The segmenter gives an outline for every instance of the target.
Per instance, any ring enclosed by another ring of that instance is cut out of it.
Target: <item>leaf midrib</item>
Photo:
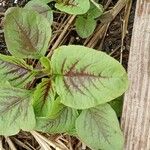
[[[26,33],[21,26],[17,21],[14,16],[12,16],[14,20],[19,28],[19,30],[22,32],[20,32],[25,38],[24,39],[28,42],[24,42],[29,44],[28,45],[31,51],[36,51],[36,49],[33,45],[31,41]]]

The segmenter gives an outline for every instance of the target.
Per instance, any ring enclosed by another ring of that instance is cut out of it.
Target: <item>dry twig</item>
[[[47,57],[51,57],[51,56],[53,52],[53,50],[57,48],[61,42],[61,41],[65,35],[68,29],[74,20],[76,16],[72,15],[74,16],[71,16],[68,22],[65,26],[64,29],[56,41],[51,49],[51,50],[47,56]]]
[[[5,138],[11,150],[17,150],[13,142],[12,142],[10,138],[5,136]]]
[[[122,63],[123,55],[124,45],[124,41],[125,37],[128,32],[127,30],[128,26],[128,22],[131,9],[132,4],[132,0],[129,0],[126,5],[125,10],[123,22],[122,31],[121,45],[120,60],[121,65]]]

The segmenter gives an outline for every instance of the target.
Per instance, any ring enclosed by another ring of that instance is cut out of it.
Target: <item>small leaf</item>
[[[27,65],[24,60],[17,58],[16,58],[12,56],[7,56],[0,54],[0,79],[1,81],[6,80],[4,81],[9,81],[11,84],[12,85],[16,87],[25,87],[30,81],[34,79],[34,75],[37,73],[34,71],[33,71],[32,67]]]
[[[72,129],[75,125],[75,121],[78,116],[78,114],[77,110],[76,110],[69,108],[64,108],[63,110],[62,108],[60,115],[56,118],[55,119],[38,117],[37,120],[37,124],[35,125],[37,125],[35,129],[39,131],[51,133],[64,133],[68,131],[70,131],[70,129]]]
[[[102,15],[104,10],[103,11],[103,6],[99,4],[96,4],[100,7],[96,7],[92,2],[90,8],[86,14],[89,18],[91,18],[95,19]]]
[[[94,31],[96,26],[96,22],[92,17],[84,16],[79,16],[76,18],[75,27],[76,25],[76,30],[79,36],[83,38],[86,38],[90,36]]]
[[[96,26],[96,22],[98,21],[94,20],[101,15],[102,15],[103,11],[102,7],[100,4],[101,9],[97,8],[92,2],[90,8],[87,13],[79,16],[77,16],[75,24],[76,28],[76,30],[77,32],[80,37],[85,38],[89,37],[94,31]]]
[[[51,26],[53,22],[53,12],[49,6],[45,3],[43,1],[39,1],[35,0],[34,1],[30,1],[26,4],[25,8],[30,9],[32,9],[36,11],[40,14],[44,16],[46,18],[47,18]]]
[[[8,48],[11,53],[12,54],[17,57],[22,58],[39,58],[45,54],[48,48],[49,40],[50,42],[51,31],[49,23],[47,19],[33,10],[29,10],[24,8],[20,8],[16,7],[17,8],[9,8],[6,14],[4,22],[4,30],[5,40]]]
[[[64,0],[62,3],[62,1],[58,3],[56,3],[55,7],[61,11],[65,12],[69,14],[76,14],[74,15],[82,14],[86,13],[89,9],[90,8],[90,4],[89,0]]]
[[[121,65],[121,64],[111,57],[106,54],[102,52],[93,50],[93,49],[82,46],[69,45],[71,46],[62,46],[57,49],[54,53],[52,57],[51,63],[52,71],[56,76],[55,81],[56,90],[61,99],[61,101],[64,105],[78,109],[84,109],[97,106],[97,105],[105,103],[110,101],[123,94],[126,90],[128,86],[128,82],[127,75],[125,69]]]
[[[76,121],[76,127],[77,133],[79,137],[86,144],[91,148],[95,150],[101,150],[99,149],[106,150],[122,150],[123,148],[123,135],[120,129],[118,121],[115,113],[111,107],[107,104],[103,105],[101,105],[95,108],[88,109],[83,111],[80,115]]]
[[[51,71],[51,67],[50,60],[46,57],[42,57],[41,56],[40,61],[42,65],[45,69],[47,71],[50,73]]]
[[[54,102],[55,96],[56,93],[55,93],[54,89],[53,84],[50,79],[43,79],[41,83],[37,85],[36,89],[34,93],[32,102],[33,104],[34,109],[36,116],[41,117],[46,117],[50,115],[50,112],[52,108]]]
[[[110,106],[113,108],[116,113],[118,117],[121,117],[123,104],[123,96],[121,96],[109,102]]]
[[[33,129],[35,125],[35,118],[33,108],[31,104],[31,92],[23,89],[15,88],[8,86],[1,85],[0,90],[0,135],[4,135],[8,136],[13,135],[18,133],[21,129],[25,131],[29,131]]]
[[[49,116],[48,117],[52,119],[55,118],[60,115],[61,111],[65,106],[61,103],[60,102],[60,97],[57,97],[56,99],[52,101],[51,108],[50,113],[49,111]]]
[[[96,8],[100,10],[99,11],[103,12],[103,8],[102,5],[101,5],[97,3],[99,1],[91,0],[90,0],[92,4],[96,7],[98,7]]]

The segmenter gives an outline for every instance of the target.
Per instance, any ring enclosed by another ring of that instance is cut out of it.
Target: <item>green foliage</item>
[[[45,70],[46,71],[50,73],[51,73],[51,64],[50,60],[46,57],[41,57],[40,60],[41,64],[44,68],[43,72]]]
[[[37,86],[33,96],[33,108],[34,106],[36,116],[40,117],[49,116],[52,108],[54,104],[53,105],[55,98],[55,94],[56,94],[54,89],[52,81],[49,79],[45,79],[45,77],[39,85],[37,85]]]
[[[76,30],[79,36],[83,38],[85,38],[91,35],[94,31],[96,26],[96,21],[97,23],[96,18],[98,18],[101,14],[102,16],[103,11],[103,7],[100,5],[98,5],[99,7],[100,8],[96,7],[92,2],[90,8],[87,13],[79,16],[77,16],[75,26],[76,26]]]
[[[33,10],[26,9],[24,8],[10,8],[10,10],[8,10],[7,15],[5,18],[4,23],[4,33],[7,46],[10,52],[15,56],[21,58],[39,58],[44,55],[47,50],[51,35],[51,31],[49,23],[47,19]]]
[[[96,21],[92,18],[88,16],[78,16],[76,19],[76,24],[75,22],[76,30],[77,32],[80,37],[85,38],[89,36],[94,32],[96,25]]]
[[[51,65],[53,73],[56,75],[55,82],[56,86],[56,90],[61,99],[61,101],[64,105],[78,109],[85,109],[99,105],[108,102],[121,95],[127,88],[128,83],[127,80],[127,76],[125,71],[121,64],[114,59],[102,52],[94,51],[93,49],[82,46],[68,45],[70,46],[62,46],[57,49],[54,53],[51,60]]]
[[[21,59],[17,58],[13,56],[7,56],[0,54],[0,80],[3,81],[5,80],[10,82],[10,84],[16,87],[25,87],[27,84],[28,83],[34,79],[34,75],[36,75],[36,71],[33,71],[33,68],[25,63],[25,61]]]
[[[121,96],[117,98],[109,102],[109,103],[116,113],[118,117],[121,117],[123,104],[123,96]]]
[[[99,6],[95,6],[92,2],[89,10],[86,14],[87,16],[92,18],[95,19],[102,15],[103,11],[103,6],[99,4],[96,4]]]
[[[77,110],[75,110],[70,108],[64,107],[66,108],[62,109],[60,115],[54,119],[55,118],[49,118],[51,117],[47,118],[39,118],[38,116],[37,121],[37,125],[35,129],[39,131],[51,133],[63,133],[69,131],[73,128],[76,120],[78,116],[78,114]]]
[[[89,0],[56,0],[57,3],[56,3],[55,7],[61,11],[65,12],[69,14],[72,14],[77,15],[86,13],[89,9],[90,8],[90,4]]]
[[[12,87],[8,84],[5,84],[3,83],[0,88],[0,135],[12,135],[17,134],[20,130],[21,129],[25,131],[29,131],[33,129],[35,125],[35,117],[33,109],[33,105],[32,107],[31,102],[32,91],[30,91],[23,89]]]
[[[50,2],[55,1],[56,0],[31,0],[31,1],[27,2],[30,3],[32,1],[34,3],[37,3],[38,2],[46,4]]]
[[[83,110],[82,112],[76,121],[76,127],[78,136],[90,147],[95,150],[101,149],[104,150],[122,150],[123,148],[123,136],[118,124],[118,120],[114,111],[108,104],[104,104],[87,110]]]
[[[33,0],[35,1],[29,1],[25,7],[25,8],[30,9],[32,9],[36,11],[40,14],[42,15],[46,18],[47,18],[50,24],[50,26],[53,22],[53,13],[50,7],[42,1],[37,1]]]
[[[5,135],[7,136],[17,134],[21,129],[25,131],[37,130],[39,131],[51,133],[67,133],[79,138],[90,147],[96,150],[102,149],[107,150],[112,149],[117,150],[121,150],[123,145],[123,138],[116,115],[114,111],[115,110],[119,117],[120,111],[120,100],[113,100],[122,95],[126,90],[128,85],[128,81],[126,72],[120,63],[103,52],[97,51],[93,49],[77,45],[61,46],[54,51],[51,58],[45,56],[48,48],[51,35],[51,27],[53,15],[51,10],[46,4],[52,0],[46,0],[42,1],[38,0],[32,0],[23,8],[16,7],[8,9],[5,15],[4,28],[5,39],[8,49],[13,56],[7,56],[0,54],[0,81],[1,85],[0,90],[0,135]],[[73,0],[57,0],[56,7],[60,10],[72,14],[79,14],[75,23],[77,31],[82,38],[87,37],[93,32],[96,25],[96,18],[102,14],[102,7],[93,0]]]

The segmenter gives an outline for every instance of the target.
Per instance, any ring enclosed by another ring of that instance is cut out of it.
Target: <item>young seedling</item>
[[[106,150],[121,150],[123,146],[123,136],[119,126],[118,120],[115,112],[108,103],[109,102],[122,95],[126,90],[128,86],[128,81],[126,72],[119,62],[114,59],[103,52],[97,51],[93,49],[77,45],[59,46],[54,52],[51,58],[45,56],[48,49],[51,36],[52,11],[46,6],[47,0],[46,3],[40,6],[31,2],[23,8],[14,7],[7,10],[4,22],[4,31],[6,44],[11,56],[7,56],[0,54],[0,77],[1,81],[0,94],[0,135],[4,135],[8,136],[16,134],[21,130],[28,131],[36,130],[53,134],[56,133],[68,133],[80,139],[91,148],[97,150],[101,149]],[[41,13],[40,8],[48,10],[47,17]],[[60,9],[60,4],[56,6]],[[86,1],[86,5],[90,3]],[[40,10],[35,7],[37,5]],[[80,4],[80,1],[75,0]],[[99,15],[94,16],[93,19]],[[81,3],[85,3],[83,0]],[[86,15],[91,15],[87,13]]]

